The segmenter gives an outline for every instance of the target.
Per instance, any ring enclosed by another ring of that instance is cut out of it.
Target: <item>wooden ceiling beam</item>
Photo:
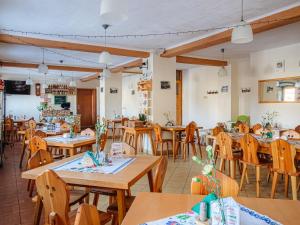
[[[131,68],[139,67],[143,65],[143,61],[142,59],[138,59],[136,60],[135,60],[119,65],[111,69],[110,71],[113,73],[123,72],[125,70]]]
[[[65,71],[84,72],[102,72],[102,69],[98,68],[94,68],[78,67],[71,66],[53,65],[47,65],[49,70],[58,70]],[[37,69],[39,65],[40,64],[26,63],[14,62],[0,61],[0,66],[3,67],[7,67],[24,68]]]
[[[231,40],[232,29],[231,29],[198,40],[185,44],[172,48],[166,50],[160,55],[163,57],[172,57],[189,53],[195,51],[207,48],[213,46],[228,42]],[[263,18],[251,22],[252,29],[254,34],[264,32],[276,28],[300,21],[300,6],[298,6],[293,8],[267,16]]]
[[[102,51],[107,51],[114,55],[130,57],[144,58],[148,58],[151,54],[149,52],[136,50],[126,49],[121,48],[107,47],[98,45],[84,44],[73,42],[69,42],[53,40],[43,39],[30,37],[10,35],[8,34],[0,34],[0,42],[4,43],[13,44],[26,45],[47,48],[61,49],[68,50],[84,52],[99,53],[104,52]]]
[[[207,59],[203,58],[199,58],[183,56],[176,56],[176,62],[178,63],[191,64],[198,65],[215,66],[219,67],[223,66],[227,66],[227,61],[217,60]]]
[[[80,81],[82,82],[86,82],[97,79],[100,75],[100,73],[95,73],[95,74],[81,78]]]

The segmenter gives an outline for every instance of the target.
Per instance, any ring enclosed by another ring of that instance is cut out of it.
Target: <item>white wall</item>
[[[139,80],[140,75],[126,75],[128,76],[123,76],[122,83],[122,114],[127,117],[137,117],[139,113],[139,93],[137,90],[137,84]],[[132,90],[134,90],[135,94],[132,94]]]
[[[187,124],[191,121],[195,121],[199,126],[203,126],[205,128],[210,128],[215,126],[217,122],[222,121],[227,121],[231,119],[231,91],[230,68],[226,70],[228,70],[228,77],[219,77],[218,74],[219,67],[201,66],[193,69],[185,70],[183,74],[183,124]],[[221,87],[227,85],[228,85],[228,93],[221,93]],[[216,94],[207,94],[207,91],[213,91],[216,90],[220,93]]]
[[[287,77],[300,76],[300,43],[293,45],[277,48],[262,51],[250,54],[250,59],[244,59],[233,62],[237,64],[239,72],[239,83],[240,87],[251,87],[251,93],[243,94],[240,90],[239,99],[239,114],[249,114],[251,118],[251,123],[253,124],[261,121],[262,113],[276,111],[280,113],[277,120],[283,127],[290,128],[294,128],[295,126],[300,124],[300,103],[258,103],[258,80]],[[285,60],[285,72],[275,72],[274,65],[275,61]]]
[[[171,58],[163,58],[155,54],[151,54],[149,62],[152,73],[152,97],[153,117],[153,121],[163,125],[167,123],[166,119],[162,114],[170,112],[171,118],[172,120],[176,121],[176,64],[175,57]],[[161,89],[161,81],[169,81],[171,88],[169,89]]]

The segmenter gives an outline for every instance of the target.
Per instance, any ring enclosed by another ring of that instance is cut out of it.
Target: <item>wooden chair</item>
[[[243,124],[240,124],[238,128],[239,128],[239,133],[246,133],[246,134],[250,132],[250,128],[249,127],[246,123],[241,123]]]
[[[5,144],[10,145],[11,149],[14,145],[14,143],[17,139],[17,130],[15,126],[14,125],[14,120],[8,117],[4,119],[4,131],[5,129],[4,138]]]
[[[91,128],[87,128],[87,129],[81,131],[80,135],[83,136],[88,136],[95,137],[96,136],[95,131],[94,132]]]
[[[100,138],[99,142],[100,146],[99,146],[101,151],[103,151],[105,148],[107,142],[108,136],[108,130],[107,128],[104,134],[103,132],[100,136]]]
[[[34,119],[30,119],[28,122],[28,128],[31,129],[36,129],[36,127],[37,125],[35,120]]]
[[[255,167],[256,175],[256,195],[259,199],[260,195],[260,188],[261,176],[260,178],[261,171],[261,167],[270,167],[271,163],[265,159],[262,159],[258,158],[257,152],[259,145],[259,144],[256,138],[249,134],[245,134],[240,140],[240,144],[243,152],[243,158],[240,160],[243,164],[243,170],[240,185],[240,190],[242,189],[245,177],[246,177],[248,183],[247,170],[247,166],[253,166]]]
[[[274,174],[273,177],[271,193],[271,198],[274,198],[276,190],[278,173],[279,174],[281,174],[285,175],[285,192],[286,198],[288,195],[288,185],[289,177],[291,178],[292,194],[292,196],[293,200],[297,200],[297,182],[296,178],[300,176],[300,171],[296,169],[295,162],[296,151],[294,146],[290,144],[287,141],[279,139],[277,140],[272,142],[271,145],[272,152],[273,164],[272,170]]]
[[[162,188],[166,172],[167,168],[168,160],[166,156],[161,156],[161,158],[156,170],[154,178],[153,187],[153,192],[162,192]],[[112,225],[114,225],[118,224],[118,209],[117,202],[114,202],[108,206],[107,211],[108,212],[113,214],[113,216]],[[127,196],[125,198],[125,202],[126,210],[127,212],[135,198],[135,196]]]
[[[185,129],[185,137],[181,140],[177,140],[176,145],[176,151],[177,153],[179,149],[179,145],[184,145],[182,146],[183,152],[183,156],[184,160],[186,160],[187,152],[190,144],[192,146],[193,156],[197,155],[195,144],[195,136],[194,136],[197,126],[196,127],[195,123],[192,122],[188,124]]]
[[[50,152],[43,150],[39,150],[29,159],[28,164],[28,169],[32,169],[40,167],[48,164],[53,162],[53,158]],[[71,190],[70,191],[70,198],[69,205],[71,206],[77,204],[75,203],[83,202],[83,200],[88,194],[83,191],[79,190],[75,190],[73,189]],[[36,207],[35,214],[34,219],[35,217],[35,221],[34,224],[39,224],[41,212],[41,209],[38,207]],[[35,186],[35,182],[31,180],[31,186],[32,190],[30,191],[33,191]],[[38,196],[35,196],[32,200],[33,202],[37,204],[38,198]]]
[[[45,131],[40,130],[36,130],[34,136],[37,136],[41,138],[46,138],[47,137],[47,133],[43,132]]]
[[[294,140],[300,139],[300,133],[296,132],[298,131],[292,130],[286,130],[288,131],[284,131],[281,135],[281,137],[284,137],[288,139],[296,139]]]
[[[261,132],[263,128],[261,124],[257,123],[258,124],[255,124],[252,128],[253,133],[256,134],[261,134]]]
[[[28,145],[29,144],[25,142],[28,142],[35,134],[35,130],[29,129],[28,128],[25,132],[25,135],[23,136],[22,145],[22,152],[20,157],[19,168],[22,168],[22,165],[26,150],[26,149]]]
[[[29,140],[29,143],[30,155],[32,155],[39,150],[46,150],[47,152],[47,142],[43,139],[41,137],[35,136],[33,137]]]
[[[230,176],[231,178],[235,178],[236,168],[236,163],[239,167],[239,160],[241,157],[239,153],[240,152],[234,153],[233,150],[233,143],[232,139],[227,133],[223,132],[219,133],[216,140],[219,147],[219,151],[220,165],[219,169],[222,173],[223,169],[225,172],[225,164],[228,160],[229,164],[230,170]]]
[[[212,131],[212,135],[216,137],[220,132],[224,132],[224,128],[219,126],[217,126],[213,128]]]
[[[97,207],[87,204],[83,203],[85,204],[81,204],[77,211],[77,212],[74,225],[99,225],[100,223],[99,213],[98,212]]]
[[[135,146],[135,136],[133,135],[134,134],[128,131],[126,129],[123,135],[123,140],[121,141],[129,145],[135,149],[137,155],[137,148]]]
[[[239,187],[237,181],[217,170],[213,173],[215,173],[215,177],[219,180],[219,184],[221,189],[220,192],[221,197],[237,197],[239,192]],[[192,180],[191,185],[191,194],[204,195],[206,195],[216,188],[216,183],[214,183],[211,178],[210,180],[208,177],[201,174],[201,175],[195,177],[200,178],[200,182],[196,182]]]
[[[162,133],[161,126],[158,124],[154,124],[152,125],[153,129],[155,138],[154,141],[155,148],[154,153],[154,155],[157,155],[158,149],[160,144],[161,151],[161,155],[163,155],[164,147],[164,145],[166,145],[166,149],[165,149],[167,153],[167,156],[169,156],[169,143],[170,143],[172,147],[172,139],[166,139],[162,138]]]
[[[43,203],[44,209],[44,218],[45,224],[56,225],[68,225],[75,224],[71,221],[74,221],[76,213],[70,213],[70,204],[69,206],[70,198],[70,192],[68,187],[66,183],[52,170],[48,170],[41,175],[37,177],[36,181],[37,191],[39,196]],[[105,224],[111,220],[111,215],[100,211],[100,224]]]
[[[296,126],[294,130],[299,133],[300,133],[300,125],[297,126],[297,128]]]

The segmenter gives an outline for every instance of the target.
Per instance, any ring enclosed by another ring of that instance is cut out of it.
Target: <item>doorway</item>
[[[176,70],[176,124],[178,125],[182,125],[182,70]]]
[[[94,128],[96,121],[97,112],[96,101],[97,103],[96,96],[96,89],[77,89],[77,114],[81,114],[81,129],[92,128]]]

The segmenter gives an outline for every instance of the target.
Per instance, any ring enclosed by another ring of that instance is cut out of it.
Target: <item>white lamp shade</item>
[[[231,38],[231,42],[235,44],[241,44],[248,43],[253,41],[253,33],[251,25],[247,24],[245,21],[241,21],[241,23],[236,27],[234,27],[232,33]]]
[[[101,0],[100,16],[102,20],[102,24],[115,25],[125,21],[128,19],[128,15],[127,2],[126,0]]]
[[[112,65],[112,58],[110,53],[106,51],[105,51],[101,52],[101,53],[99,57],[99,63],[101,64],[108,65]]]
[[[38,68],[38,72],[44,74],[46,74],[48,71],[48,66],[43,63],[41,64],[39,64]]]
[[[77,85],[76,81],[72,80],[71,79],[69,86],[72,87],[76,87]]]
[[[29,77],[26,81],[26,85],[32,85],[33,83],[32,79]]]
[[[100,77],[105,79],[111,77],[111,73],[109,69],[103,69],[102,76]]]
[[[297,88],[300,88],[300,81],[297,81],[295,84],[296,89]]]
[[[221,67],[218,72],[218,74],[220,77],[224,77],[227,76],[227,69],[226,71],[225,67]]]

